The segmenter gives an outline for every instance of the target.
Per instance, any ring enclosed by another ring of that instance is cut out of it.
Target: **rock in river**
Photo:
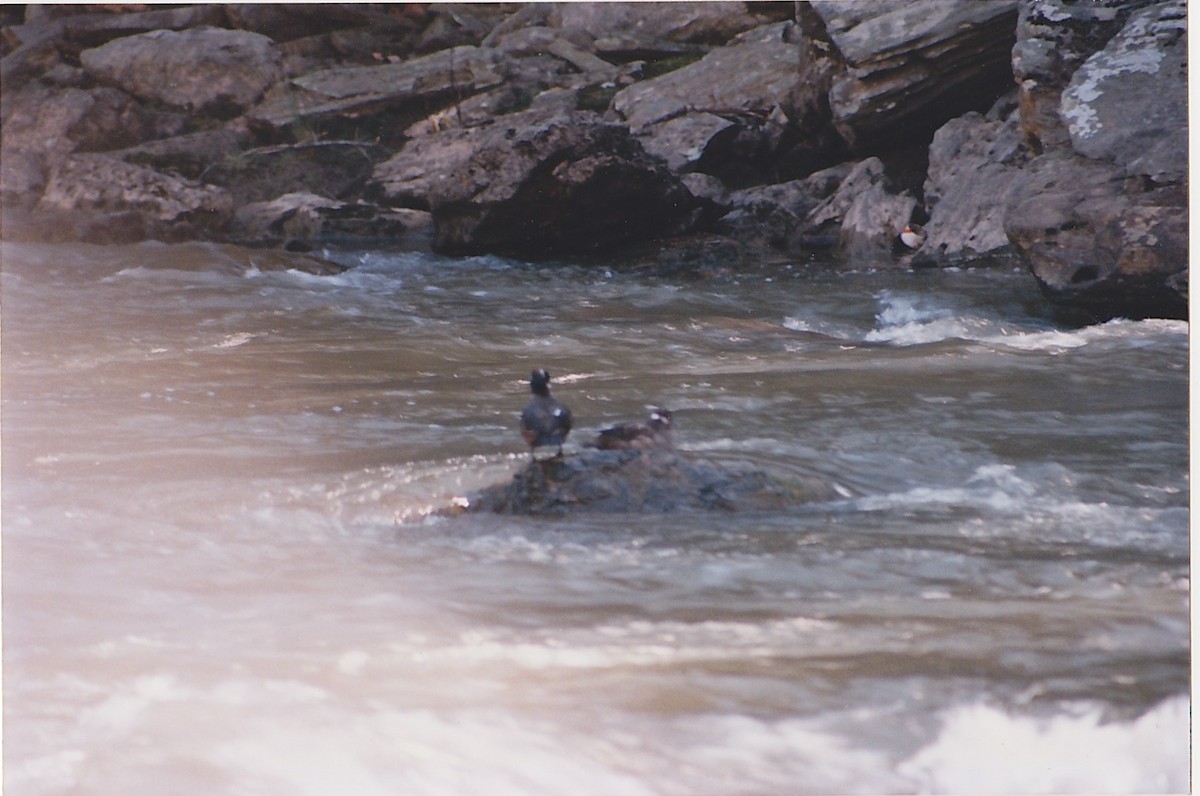
[[[467,511],[509,514],[556,515],[577,512],[626,513],[664,513],[689,510],[764,511],[785,509],[804,504],[835,499],[839,496],[833,485],[813,477],[782,479],[758,469],[729,467],[697,459],[671,449],[629,450],[587,450],[578,454],[531,463],[516,474],[510,483],[491,486],[470,498]]]

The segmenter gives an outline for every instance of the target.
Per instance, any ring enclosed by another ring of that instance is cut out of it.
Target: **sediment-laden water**
[[[1188,789],[1188,328],[1179,321],[1118,321],[1079,329],[1056,325],[1027,275],[1018,271],[836,273],[814,264],[765,266],[744,278],[689,281],[594,268],[384,253],[338,253],[353,269],[332,278],[257,269],[255,253],[202,245],[101,247],[3,245],[3,516],[4,790],[24,794],[563,794],[680,796],[865,792],[1168,792]],[[577,419],[574,439],[657,404],[674,410],[678,447],[715,459],[835,480],[844,498],[789,513],[541,518],[431,515],[456,497],[510,476],[528,457],[515,425],[531,367],[545,366]]]

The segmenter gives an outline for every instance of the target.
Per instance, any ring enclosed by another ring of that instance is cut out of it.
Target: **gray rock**
[[[1159,187],[1144,179],[1126,177],[1120,165],[1086,159],[1065,151],[1058,151],[1035,158],[1013,190],[1006,214],[1005,231],[1050,299],[1087,311],[1100,320],[1115,316],[1187,318],[1188,218],[1187,190],[1183,185]]]
[[[35,82],[26,85],[6,98],[3,120],[3,147],[6,152],[17,150],[50,154],[66,154],[77,151],[102,151],[126,147],[147,139],[152,139],[170,130],[165,124],[168,120],[143,108],[124,92],[111,88],[95,88],[86,90],[78,88],[52,89]]]
[[[100,81],[115,85],[140,98],[197,111],[231,115],[252,106],[280,76],[281,58],[270,39],[256,33],[209,27],[200,27],[181,31],[159,30],[118,39],[80,54],[80,60],[86,71]]]
[[[591,76],[597,80],[615,79],[618,73],[618,67],[571,41],[561,31],[545,27],[534,26],[521,29],[504,35],[497,40],[495,45],[496,49],[509,55],[520,56],[528,56],[550,54],[569,64],[580,72]]]
[[[1134,12],[1121,31],[1101,51],[1091,56],[1075,73],[1061,97],[1060,114],[1067,126],[1074,151],[1089,158],[1111,160],[1123,166],[1129,174],[1143,174],[1159,182],[1182,181],[1187,175],[1187,69],[1186,4],[1181,0],[1171,0]]]
[[[693,458],[669,449],[605,451],[585,450],[579,454],[529,464],[516,474],[511,482],[490,487],[470,498],[466,511],[508,514],[557,515],[580,512],[625,513],[663,513],[683,511],[776,511],[838,498],[833,486],[816,478],[780,479],[761,470],[728,467]]]
[[[995,258],[1012,254],[1010,243],[1004,227],[1005,211],[1014,187],[1022,178],[1021,171],[1032,156],[1024,142],[1016,114],[1007,121],[988,121],[978,114],[971,113],[949,122],[936,133],[930,147],[928,173],[924,188],[929,220],[925,225],[926,240],[912,261],[918,265],[956,265],[986,257]]]
[[[469,136],[458,141],[468,156],[440,177],[429,194],[435,225],[435,248],[446,253],[500,253],[533,258],[593,252],[681,231],[693,221],[693,195],[656,159],[649,157],[623,126],[604,123],[595,113],[577,112],[530,124],[518,114],[500,118],[494,125],[474,131],[455,131]]]
[[[534,108],[544,111],[546,116],[576,110],[577,93],[568,89],[556,88],[541,92],[530,102],[530,88],[516,81],[509,81],[497,87],[442,108],[407,127],[404,131],[405,139],[413,139],[455,128],[469,128],[487,126],[499,116]]]
[[[612,107],[651,152],[667,158],[673,169],[703,170],[744,184],[747,178],[736,175],[739,170],[759,171],[779,153],[788,125],[803,125],[804,120],[796,117],[796,99],[806,77],[801,68],[801,47],[784,39],[791,23],[781,23],[753,29],[727,46],[715,50],[693,64],[625,88],[614,97]]]
[[[372,173],[376,162],[384,156],[384,150],[371,144],[350,141],[329,140],[317,142],[264,147],[246,151],[235,150],[204,172],[204,180],[228,189],[237,204],[266,201],[287,193],[310,192],[332,199],[345,199],[361,190]]]
[[[471,46],[459,46],[414,59],[375,66],[339,67],[304,74],[275,89],[249,115],[251,120],[277,128],[342,116],[361,117],[416,104],[461,99],[500,83],[503,79],[498,52]]]
[[[232,212],[232,199],[223,189],[159,172],[103,155],[76,154],[56,162],[50,171],[46,186],[34,212],[50,225],[59,227],[51,238],[59,240],[82,240],[101,243],[126,242],[149,238],[171,241],[219,236]]]
[[[1018,87],[1023,134],[1042,151],[1068,144],[1069,135],[1059,113],[1062,93],[1074,74],[1087,58],[1105,47],[1108,41],[1120,31],[1131,13],[1152,0],[1092,0],[1082,3],[1071,0],[1020,0],[1016,42],[1012,51],[1013,73]]]
[[[834,0],[813,0],[811,6],[824,21],[826,32],[847,64],[844,72],[834,76],[828,97],[835,125],[851,148],[860,152],[875,146],[922,140],[947,121],[969,110],[983,110],[1012,86],[1011,57],[1017,13],[1016,0],[993,0],[989,2],[959,2],[955,0],[915,0],[905,3]]]
[[[161,29],[175,30],[205,25],[220,25],[224,20],[224,10],[218,5],[201,4],[176,8],[130,13],[78,13],[80,6],[30,6],[26,11],[26,24],[4,28],[6,49],[14,48],[0,60],[0,79],[6,91],[13,91],[39,73],[58,64],[63,53],[74,52],[118,38]],[[40,15],[35,9],[52,8],[64,10],[65,15]]]
[[[385,210],[364,202],[342,202],[314,194],[301,192],[286,194],[266,202],[255,202],[244,205],[235,212],[230,236],[239,243],[258,246],[281,246],[293,250],[307,250],[319,245],[349,239],[357,240],[384,239],[394,242],[403,239],[410,230],[427,233],[432,222],[427,213],[419,211]]]
[[[22,205],[29,206],[36,202],[45,187],[46,179],[45,159],[41,154],[22,150],[5,150],[0,161],[0,206]]]
[[[743,32],[762,24],[762,20],[753,14],[753,4],[738,2],[679,2],[601,3],[559,3],[548,24],[559,26],[565,31],[577,31],[595,35],[600,31],[609,34],[637,33],[648,37],[688,43],[723,44]]]
[[[774,107],[787,104],[801,77],[797,69],[798,47],[784,40],[789,23],[781,23],[754,30],[755,35],[733,42],[728,46],[711,52],[699,61],[656,78],[638,83],[620,92],[614,100],[613,107],[626,121],[633,132],[644,133],[650,127],[693,109],[716,108],[733,111],[768,111]]]
[[[554,10],[550,3],[540,2],[528,2],[522,4],[512,13],[500,20],[485,37],[481,40],[480,45],[484,47],[495,47],[498,41],[507,34],[529,27],[544,27]]]
[[[735,122],[711,113],[688,113],[655,125],[652,133],[641,138],[644,147],[648,153],[663,159],[672,171],[682,173],[692,170],[706,154],[710,145],[715,143],[723,132],[735,130]]]
[[[710,175],[695,173],[681,175],[681,180],[693,196],[710,202],[717,206],[723,207],[726,211],[730,209],[729,194],[724,185],[719,179]]]
[[[390,205],[427,210],[431,208],[431,195],[447,176],[468,162],[484,139],[487,128],[481,127],[451,127],[419,136],[406,143],[400,151],[375,167],[371,178],[370,193]]]
[[[806,178],[734,191],[729,196],[730,211],[720,219],[717,230],[744,243],[783,250],[809,248],[812,242],[797,233],[803,220],[819,205],[833,194],[853,169],[856,164],[846,163],[813,174]]]
[[[802,226],[802,235],[815,236],[831,228],[836,230],[835,252],[840,258],[856,266],[885,266],[893,263],[893,251],[897,237],[911,218],[917,203],[911,195],[894,192],[886,176],[882,162],[873,156],[855,165],[834,194],[817,206],[805,219]]]
[[[1094,317],[1187,317],[1187,312],[1186,67],[1185,5],[1181,2],[1111,2],[1079,5],[1051,2],[1022,7],[1022,39],[1013,59],[1022,82],[1021,108],[1023,129],[1036,146],[1047,150],[1027,167],[1009,197],[1005,232],[1051,300],[1086,311]]]
[[[122,159],[160,171],[174,173],[191,179],[205,180],[212,169],[228,161],[240,158],[244,148],[253,142],[249,132],[235,126],[227,126],[219,129],[195,132],[146,142],[112,153]]]

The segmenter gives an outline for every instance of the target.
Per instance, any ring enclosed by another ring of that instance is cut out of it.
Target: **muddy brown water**
[[[1081,329],[1057,325],[1024,272],[834,272],[813,263],[776,264],[739,279],[680,281],[601,268],[374,252],[332,253],[352,269],[335,277],[256,268],[254,252],[199,245],[106,247],[3,245],[2,258],[4,758],[5,790],[27,794],[779,794],[853,792],[1163,792],[1188,788],[1188,330],[1183,322],[1121,320]],[[531,367],[547,367],[576,418],[575,438],[659,404],[674,410],[678,447],[698,455],[837,482],[841,498],[786,513],[542,518],[430,515],[456,498],[511,475],[527,458],[516,424]]]

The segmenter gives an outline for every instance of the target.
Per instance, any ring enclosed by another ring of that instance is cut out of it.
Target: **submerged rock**
[[[585,450],[576,455],[530,463],[515,475],[510,483],[491,486],[469,499],[466,511],[511,514],[550,515],[578,512],[623,513],[661,513],[702,510],[743,511],[770,511],[834,499],[839,495],[831,484],[813,477],[782,479],[757,469],[731,467],[692,458],[671,448],[643,450]]]

